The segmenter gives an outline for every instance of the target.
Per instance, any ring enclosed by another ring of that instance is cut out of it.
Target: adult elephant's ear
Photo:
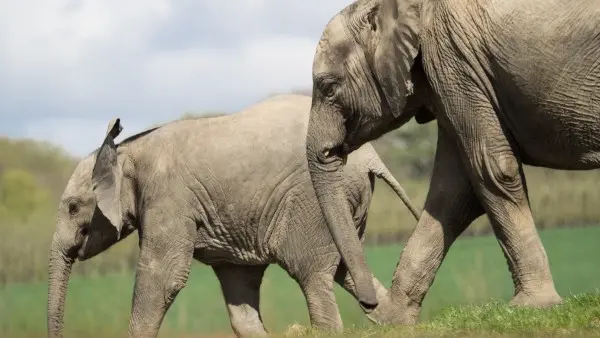
[[[102,213],[117,230],[117,237],[119,237],[123,223],[122,219],[120,198],[123,175],[121,166],[118,164],[117,155],[117,149],[114,140],[120,133],[122,129],[119,118],[110,121],[105,138],[97,154],[95,163],[92,174],[92,184],[94,193],[96,198],[97,206]]]
[[[370,16],[371,25],[373,30],[379,30],[379,40],[374,46],[375,50],[373,61],[375,75],[384,95],[392,114],[396,117],[400,116],[406,103],[406,97],[411,94],[413,88],[410,75],[411,68],[419,51],[420,19],[421,1],[409,0],[382,0],[374,15]]]

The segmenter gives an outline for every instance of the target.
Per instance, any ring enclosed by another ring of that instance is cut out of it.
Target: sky
[[[317,43],[327,22],[352,0],[35,0],[2,0],[0,7],[0,136],[48,141],[61,146],[73,155],[82,156],[97,148],[101,143],[109,121],[119,116],[124,129],[121,138],[138,132],[154,124],[178,118],[186,112],[235,111],[257,102],[271,94],[311,88],[311,67]]]

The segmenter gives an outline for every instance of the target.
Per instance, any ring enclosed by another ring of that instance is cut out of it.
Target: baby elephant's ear
[[[114,140],[122,130],[119,117],[110,121],[105,138],[98,152],[92,174],[92,186],[96,198],[97,206],[102,213],[117,230],[117,236],[118,238],[123,224],[120,199],[122,180],[123,176],[122,169],[117,160],[117,149]]]
[[[120,123],[120,118],[115,118],[110,121],[108,126],[106,135],[108,136],[110,135],[114,142],[114,140],[121,132],[123,128]]]

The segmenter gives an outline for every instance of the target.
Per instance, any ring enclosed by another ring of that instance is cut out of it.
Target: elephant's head
[[[345,8],[328,23],[318,44],[313,65],[313,96],[307,138],[307,156],[312,182],[333,238],[356,284],[359,301],[372,307],[377,305],[370,274],[350,218],[342,189],[340,172],[348,154],[362,145],[407,122],[414,116],[419,123],[425,123],[435,119],[426,100],[430,90],[419,60],[419,41],[421,1],[409,0],[359,0]]]
[[[105,138],[99,150],[81,161],[70,178],[62,196],[58,210],[56,229],[51,246],[49,262],[48,318],[48,337],[62,337],[65,296],[71,267],[75,260],[86,260],[105,250],[134,231],[135,228],[128,213],[132,208],[132,191],[130,182],[124,177],[123,168],[124,159],[117,155],[117,148],[113,140],[122,130],[118,119],[111,121]]]

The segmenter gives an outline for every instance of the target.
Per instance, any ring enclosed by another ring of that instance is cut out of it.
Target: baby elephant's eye
[[[68,206],[69,212],[72,215],[76,215],[79,211],[79,205],[75,202],[70,202]]]

